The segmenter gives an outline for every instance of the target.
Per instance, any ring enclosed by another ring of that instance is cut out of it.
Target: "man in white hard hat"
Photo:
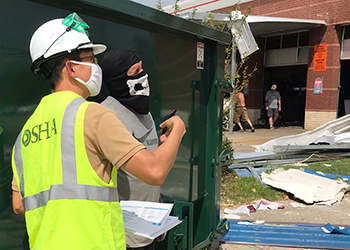
[[[63,19],[55,19],[44,24],[37,29],[31,39],[30,50],[33,63],[32,70],[49,81],[55,92],[42,98],[37,108],[25,124],[14,145],[12,161],[12,168],[14,173],[13,190],[13,206],[15,213],[24,213],[29,237],[30,248],[38,250],[45,249],[125,249],[125,240],[124,227],[117,189],[117,169],[121,168],[129,172],[149,185],[161,185],[174,163],[178,148],[185,131],[185,125],[177,115],[160,124],[160,128],[169,127],[168,132],[160,138],[162,144],[151,153],[129,133],[114,112],[96,103],[87,102],[85,98],[99,94],[102,82],[102,72],[97,63],[95,55],[103,52],[107,46],[92,43],[89,39],[86,30],[89,26],[74,13]],[[144,168],[138,168],[141,163]]]
[[[272,88],[266,93],[265,98],[265,106],[267,111],[267,115],[269,118],[270,130],[273,130],[274,128],[274,124],[278,118],[279,117],[279,113],[281,110],[281,98],[280,93],[276,90],[278,85],[274,84],[270,87]]]

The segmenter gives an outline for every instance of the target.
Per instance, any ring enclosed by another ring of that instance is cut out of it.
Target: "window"
[[[309,45],[309,32],[303,32],[299,33],[296,33],[277,36],[269,37],[266,38],[266,50],[271,50],[285,48],[289,48],[307,46]],[[350,38],[350,26],[346,26],[349,27],[349,40]]]
[[[301,32],[303,33],[299,33],[299,46],[298,44],[299,48],[301,46],[308,46],[309,44],[309,32]]]
[[[344,29],[344,41],[346,39],[350,39],[350,26],[345,26]]]
[[[297,47],[298,43],[298,33],[294,34],[292,34],[284,35],[282,37],[282,48],[288,48]]]
[[[349,60],[350,58],[350,26],[348,25],[343,27],[343,37],[341,49],[341,60]]]
[[[265,60],[264,65],[267,67],[299,65],[303,65],[308,63],[308,58],[309,32],[301,32],[299,33],[295,33],[285,34],[277,36],[267,37],[266,39],[266,43]]]
[[[280,48],[280,44],[281,36],[275,36],[273,37],[268,37],[266,40],[266,50],[280,49],[278,48]]]

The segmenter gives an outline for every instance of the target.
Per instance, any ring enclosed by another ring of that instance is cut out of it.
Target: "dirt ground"
[[[296,207],[292,206],[293,200],[276,201],[285,206],[284,209],[272,210],[259,210],[249,215],[240,216],[239,220],[252,220],[250,221],[261,220],[268,222],[297,223],[319,225],[323,225],[330,223],[333,225],[337,225],[350,226],[350,193],[348,192],[342,201],[330,206],[322,205],[307,205]],[[246,153],[255,151],[255,146],[262,144],[267,141],[276,138],[284,136],[302,133],[307,131],[299,127],[282,127],[271,131],[268,129],[256,129],[254,133],[249,130],[243,133],[241,132],[226,133],[223,135],[232,141],[232,145],[236,152]],[[262,250],[275,250],[310,249],[308,248],[296,248],[272,246],[258,245],[223,244],[222,247],[225,250]],[[233,209],[237,207],[229,207]],[[221,213],[223,217],[223,210]]]

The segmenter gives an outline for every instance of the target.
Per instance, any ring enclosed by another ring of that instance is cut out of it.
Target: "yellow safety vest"
[[[13,151],[12,166],[15,178],[17,182],[24,206],[27,229],[29,237],[30,248],[36,250],[52,250],[56,249],[63,250],[67,249],[78,250],[98,249],[105,250],[125,249],[125,233],[117,189],[116,169],[113,168],[111,180],[108,184],[101,180],[91,166],[85,149],[84,136],[84,122],[86,110],[90,102],[85,101],[82,97],[70,91],[54,92],[43,98],[32,116],[28,119],[16,141]]]

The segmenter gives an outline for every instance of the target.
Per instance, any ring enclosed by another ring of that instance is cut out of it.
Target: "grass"
[[[280,190],[270,187],[262,187],[254,177],[238,177],[234,170],[227,170],[223,172],[221,187],[221,205],[224,207],[254,203],[263,198],[270,201],[279,201],[288,199],[290,194]],[[315,172],[320,171],[326,173],[346,175],[350,176],[350,158],[344,158],[342,159],[338,159],[318,162],[310,163],[305,167]],[[287,170],[291,168],[300,169],[300,166],[290,166],[280,166]]]

